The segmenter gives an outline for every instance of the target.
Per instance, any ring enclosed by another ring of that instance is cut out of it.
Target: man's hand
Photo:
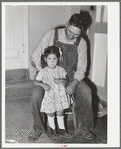
[[[47,91],[48,91],[52,88],[47,84],[43,84],[42,86],[46,92]]]
[[[73,81],[67,86],[66,91],[67,94],[72,95],[74,93],[77,86],[79,82],[78,80],[75,80]]]

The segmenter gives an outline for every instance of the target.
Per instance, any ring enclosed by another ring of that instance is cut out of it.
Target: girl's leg
[[[59,129],[65,129],[64,120],[64,111],[62,110],[58,111],[57,112],[57,120]]]
[[[55,124],[55,118],[54,120],[55,117],[55,113],[50,113],[47,115],[48,119],[49,126],[48,129],[48,133],[54,136],[57,136]]]
[[[64,111],[62,110],[58,111],[57,112],[57,121],[59,129],[58,134],[60,137],[71,138],[73,137],[73,134],[65,129],[64,118]]]
[[[47,115],[48,119],[49,126],[53,129],[55,129],[55,122],[54,117],[55,119],[55,113],[50,113]]]

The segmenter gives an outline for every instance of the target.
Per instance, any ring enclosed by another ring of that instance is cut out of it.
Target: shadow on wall
[[[90,41],[86,33],[87,29],[91,26],[92,22],[92,19],[88,11],[84,11],[86,16],[87,22],[87,24],[86,24],[84,29],[83,30],[81,34],[81,37],[84,38],[87,44],[87,70],[85,74],[85,78],[84,80],[90,88],[92,92],[92,103],[94,115],[94,122],[96,126],[97,120],[98,108],[99,98],[97,94],[97,88],[95,84],[88,78],[90,69],[91,67],[91,60],[90,49],[91,45],[90,47]]]
[[[95,126],[97,122],[97,118],[98,117],[94,116],[98,114],[98,104],[99,100],[98,102],[97,88],[95,84],[88,78],[89,74],[89,71],[91,67],[91,63],[90,52],[90,41],[88,37],[89,36],[87,36],[85,31],[82,31],[81,37],[84,38],[87,44],[87,70],[85,74],[85,79],[84,80],[90,88],[92,92],[92,103],[93,105],[94,119]]]

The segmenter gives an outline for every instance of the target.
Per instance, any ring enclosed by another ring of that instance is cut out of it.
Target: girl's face
[[[58,62],[58,59],[56,55],[54,54],[49,54],[45,59],[45,60],[47,63],[48,67],[53,69],[54,68],[55,68]]]

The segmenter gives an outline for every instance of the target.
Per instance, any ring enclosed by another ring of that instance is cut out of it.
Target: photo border
[[[111,107],[110,109],[110,103],[108,103],[108,114],[109,112],[108,118],[109,116],[108,123],[108,127],[111,123],[111,127],[113,127],[115,131],[115,129],[113,125],[115,125],[115,122],[117,122],[117,120],[116,116],[118,116],[119,120],[118,119],[119,125],[119,126],[114,126],[117,128],[120,126],[120,108],[118,110],[117,106],[120,105],[120,84],[119,86],[120,80],[116,80],[119,79],[120,79],[119,72],[119,59],[120,52],[118,51],[117,50],[114,54],[114,50],[111,55],[110,53],[110,60],[108,56],[108,64],[110,63],[111,66],[108,66],[108,83],[111,83],[107,85],[110,89],[108,91],[108,100],[109,102],[109,98],[113,96],[113,97],[116,100],[118,97],[119,101],[115,101],[115,107],[114,107],[114,103],[112,103],[113,107]],[[3,128],[3,124],[5,125],[3,122],[3,118],[4,120],[5,116],[3,113],[5,109],[2,108],[5,107],[3,98],[5,95],[5,91],[3,85],[4,84],[5,86],[5,77],[4,67],[5,62],[3,58],[3,47],[4,49],[3,42],[3,38],[0,39],[2,39],[1,43],[2,47],[1,54],[1,60],[2,67],[1,65],[2,71],[1,69],[2,74],[1,79],[2,84],[1,85],[1,96],[2,94],[1,107],[2,112],[1,119],[2,117],[1,124],[2,124],[1,131],[1,143],[2,141],[1,148],[2,148],[3,142],[3,134],[2,132]],[[115,31],[111,30],[114,28],[117,28],[111,23],[111,26],[109,23],[110,28],[109,30],[109,34],[113,32],[114,39],[118,34],[118,36],[116,39],[114,44],[117,43],[118,45],[120,39],[119,36],[121,27],[119,28],[119,23],[120,25],[119,18],[120,20],[120,16],[120,14],[118,19],[117,20],[118,25],[119,31],[117,30],[116,35],[115,36]],[[104,144],[95,144],[97,145],[90,144],[84,145],[86,144],[81,144],[80,148],[85,147],[90,148],[94,147],[95,148],[101,147],[119,147],[119,144],[115,145],[117,144],[114,145],[114,142],[111,143],[113,143],[112,146],[108,146]],[[112,4],[113,4],[121,1],[97,1],[88,1],[92,4],[87,4],[89,5],[93,5],[92,3],[94,2],[95,4],[104,2],[104,4],[112,2]],[[38,147],[40,148],[40,146],[36,144],[33,145],[31,144],[27,145],[27,144],[22,143],[22,148],[25,148]],[[38,2],[32,1],[31,2],[25,1],[17,1],[17,3],[18,4],[19,2],[36,3],[51,2],[55,2],[55,1],[41,1],[42,2],[36,1]],[[8,2],[6,3],[12,3],[16,2],[16,1],[11,1],[13,2],[7,1],[2,1],[1,4],[1,13],[2,11],[2,3]],[[15,148],[17,144],[10,144],[7,146],[3,146],[4,147],[13,147]],[[112,49],[116,47],[116,45],[113,46],[112,44],[108,43],[108,47],[110,44],[110,49]],[[108,135],[110,135],[114,139],[113,137],[115,136],[113,131],[109,134],[109,132],[108,130]],[[3,22],[1,21],[2,27],[2,38],[3,36]],[[51,148],[49,147],[56,148],[62,148],[60,147],[49,146],[46,148]],[[112,88],[111,87],[114,83],[114,77],[115,79],[115,84],[116,86]],[[117,61],[115,62],[110,62],[114,60],[115,53],[116,55],[115,60]],[[74,1],[75,2],[73,3],[78,2],[83,3],[83,1]],[[62,1],[61,2],[66,2],[68,3],[68,1]],[[114,7],[113,6],[112,11],[114,11]],[[112,71],[112,66],[115,69],[113,70]],[[114,89],[115,91],[115,95],[111,93],[114,93]],[[119,141],[120,139],[120,133],[119,135]],[[84,2],[89,2],[85,0]],[[2,16],[1,14],[1,19],[2,21]],[[43,145],[41,148],[44,148]],[[73,2],[73,1],[69,1],[69,2]],[[119,7],[120,9],[120,5],[119,3]],[[119,48],[120,50],[120,46],[119,44]],[[74,148],[76,147],[72,147],[70,148]],[[60,2],[60,1],[56,1],[57,2]],[[111,15],[111,12],[110,14],[107,15]],[[118,111],[117,112],[117,113],[114,112]],[[30,147],[29,145],[30,145],[32,146]],[[112,13],[114,16],[113,12]],[[111,42],[112,38],[110,41]],[[120,13],[119,11],[119,15]],[[113,60],[112,58],[113,56]],[[112,119],[113,117],[113,121]],[[108,36],[109,38],[109,35]],[[113,41],[114,43],[114,40]],[[108,49],[109,51],[109,48]],[[113,108],[113,111],[112,109]]]

